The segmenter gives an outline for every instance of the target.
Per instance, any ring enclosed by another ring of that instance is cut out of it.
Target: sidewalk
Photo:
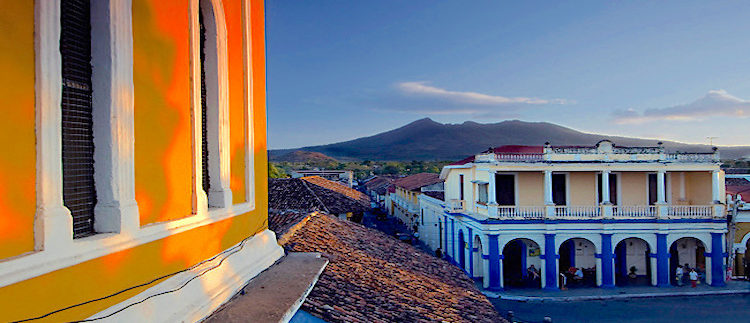
[[[567,302],[597,300],[667,297],[742,294],[750,294],[750,282],[746,281],[730,281],[723,287],[713,287],[702,284],[695,288],[688,287],[690,286],[659,288],[651,286],[604,288],[576,288],[565,290],[521,289],[515,289],[499,292],[494,292],[482,290],[483,294],[490,298],[498,298],[504,300],[527,302],[530,301],[553,302]]]

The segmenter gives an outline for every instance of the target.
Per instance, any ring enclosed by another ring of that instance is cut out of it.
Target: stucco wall
[[[648,205],[648,197],[647,174],[642,172],[622,172],[619,177],[620,181],[620,194],[621,198],[620,205]]]
[[[0,97],[2,97],[3,116],[0,120],[0,145],[5,148],[0,157],[0,259],[17,255],[34,250],[33,224],[35,209],[35,186],[36,174],[33,166],[36,162],[35,144],[34,85],[35,62],[34,37],[34,1],[0,0],[0,24],[2,28],[0,35]]]
[[[695,205],[706,205],[712,203],[712,181],[710,172],[686,172],[686,198],[689,203]]]
[[[596,205],[596,172],[570,172],[568,176],[569,186],[568,185],[569,205]]]
[[[14,304],[0,309],[0,321],[12,321],[31,317],[114,293],[163,275],[184,269],[220,252],[248,237],[267,228],[267,168],[265,90],[264,27],[263,0],[252,0],[252,97],[253,132],[255,209],[250,212],[118,252],[0,288],[0,304]],[[190,216],[191,155],[189,123],[189,81],[186,64],[188,28],[185,24],[188,15],[186,1],[133,0],[135,103],[135,144],[137,201],[144,223]],[[15,69],[7,66],[2,81],[12,71],[24,72],[13,80],[12,95],[4,95],[6,105],[10,103],[20,109],[7,109],[9,113],[2,120],[0,140],[13,140],[6,145],[15,150],[13,163],[8,163],[0,156],[0,187],[7,188],[8,181],[13,180],[19,192],[0,191],[1,230],[13,229],[13,235],[0,230],[0,258],[28,251],[33,247],[34,187],[34,118],[33,97],[21,94],[32,89],[28,83],[33,75],[33,51],[27,46],[33,46],[33,2],[0,0],[3,6],[0,22],[15,28],[5,29],[2,37],[11,37],[14,51],[0,50],[0,64],[12,64]],[[86,304],[51,316],[48,321],[71,321],[83,319],[130,297],[153,285],[131,290],[105,300]],[[17,196],[22,197],[9,205],[2,199]],[[4,135],[9,128],[20,130],[12,136]],[[227,9],[239,6],[240,0],[225,0],[233,2]]]
[[[230,131],[230,186],[233,196],[233,204],[246,202],[246,167],[245,163],[246,147],[246,141],[250,139],[247,135],[247,125],[245,121],[245,116],[247,109],[245,101],[245,96],[250,94],[245,88],[244,60],[246,53],[242,24],[243,14],[241,1],[226,1],[222,2],[224,10],[227,32],[228,80],[229,119]]]
[[[519,206],[538,206],[544,204],[544,176],[542,172],[520,172],[517,174],[518,188],[518,202]]]

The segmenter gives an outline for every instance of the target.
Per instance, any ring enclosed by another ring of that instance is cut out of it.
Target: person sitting
[[[583,271],[581,268],[576,268],[573,278],[574,281],[579,282],[583,281],[584,276]]]
[[[628,277],[632,280],[636,279],[637,277],[637,273],[636,275],[637,268],[635,266],[631,266],[629,270],[630,271],[628,275]]]
[[[529,266],[529,267],[527,270],[527,274],[529,278],[533,281],[540,279],[540,277],[538,269],[537,270],[533,264]]]

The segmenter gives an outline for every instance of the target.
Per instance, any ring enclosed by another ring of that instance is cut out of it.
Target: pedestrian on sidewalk
[[[691,269],[689,276],[691,283],[691,287],[694,288],[697,286],[698,274],[694,269]]]
[[[675,277],[678,286],[683,286],[683,280],[682,282],[683,276],[684,274],[682,265],[678,265],[675,273],[676,277]]]

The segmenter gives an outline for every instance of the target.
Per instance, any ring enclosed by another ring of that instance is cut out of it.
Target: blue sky
[[[486,123],[511,119],[551,122],[587,132],[703,143],[708,143],[707,136],[718,137],[713,144],[750,146],[750,2],[694,1],[609,2],[599,1],[568,3],[525,1],[266,1],[268,139],[270,148],[290,148],[342,141],[379,133],[427,116],[444,123],[459,123],[469,120]]]

